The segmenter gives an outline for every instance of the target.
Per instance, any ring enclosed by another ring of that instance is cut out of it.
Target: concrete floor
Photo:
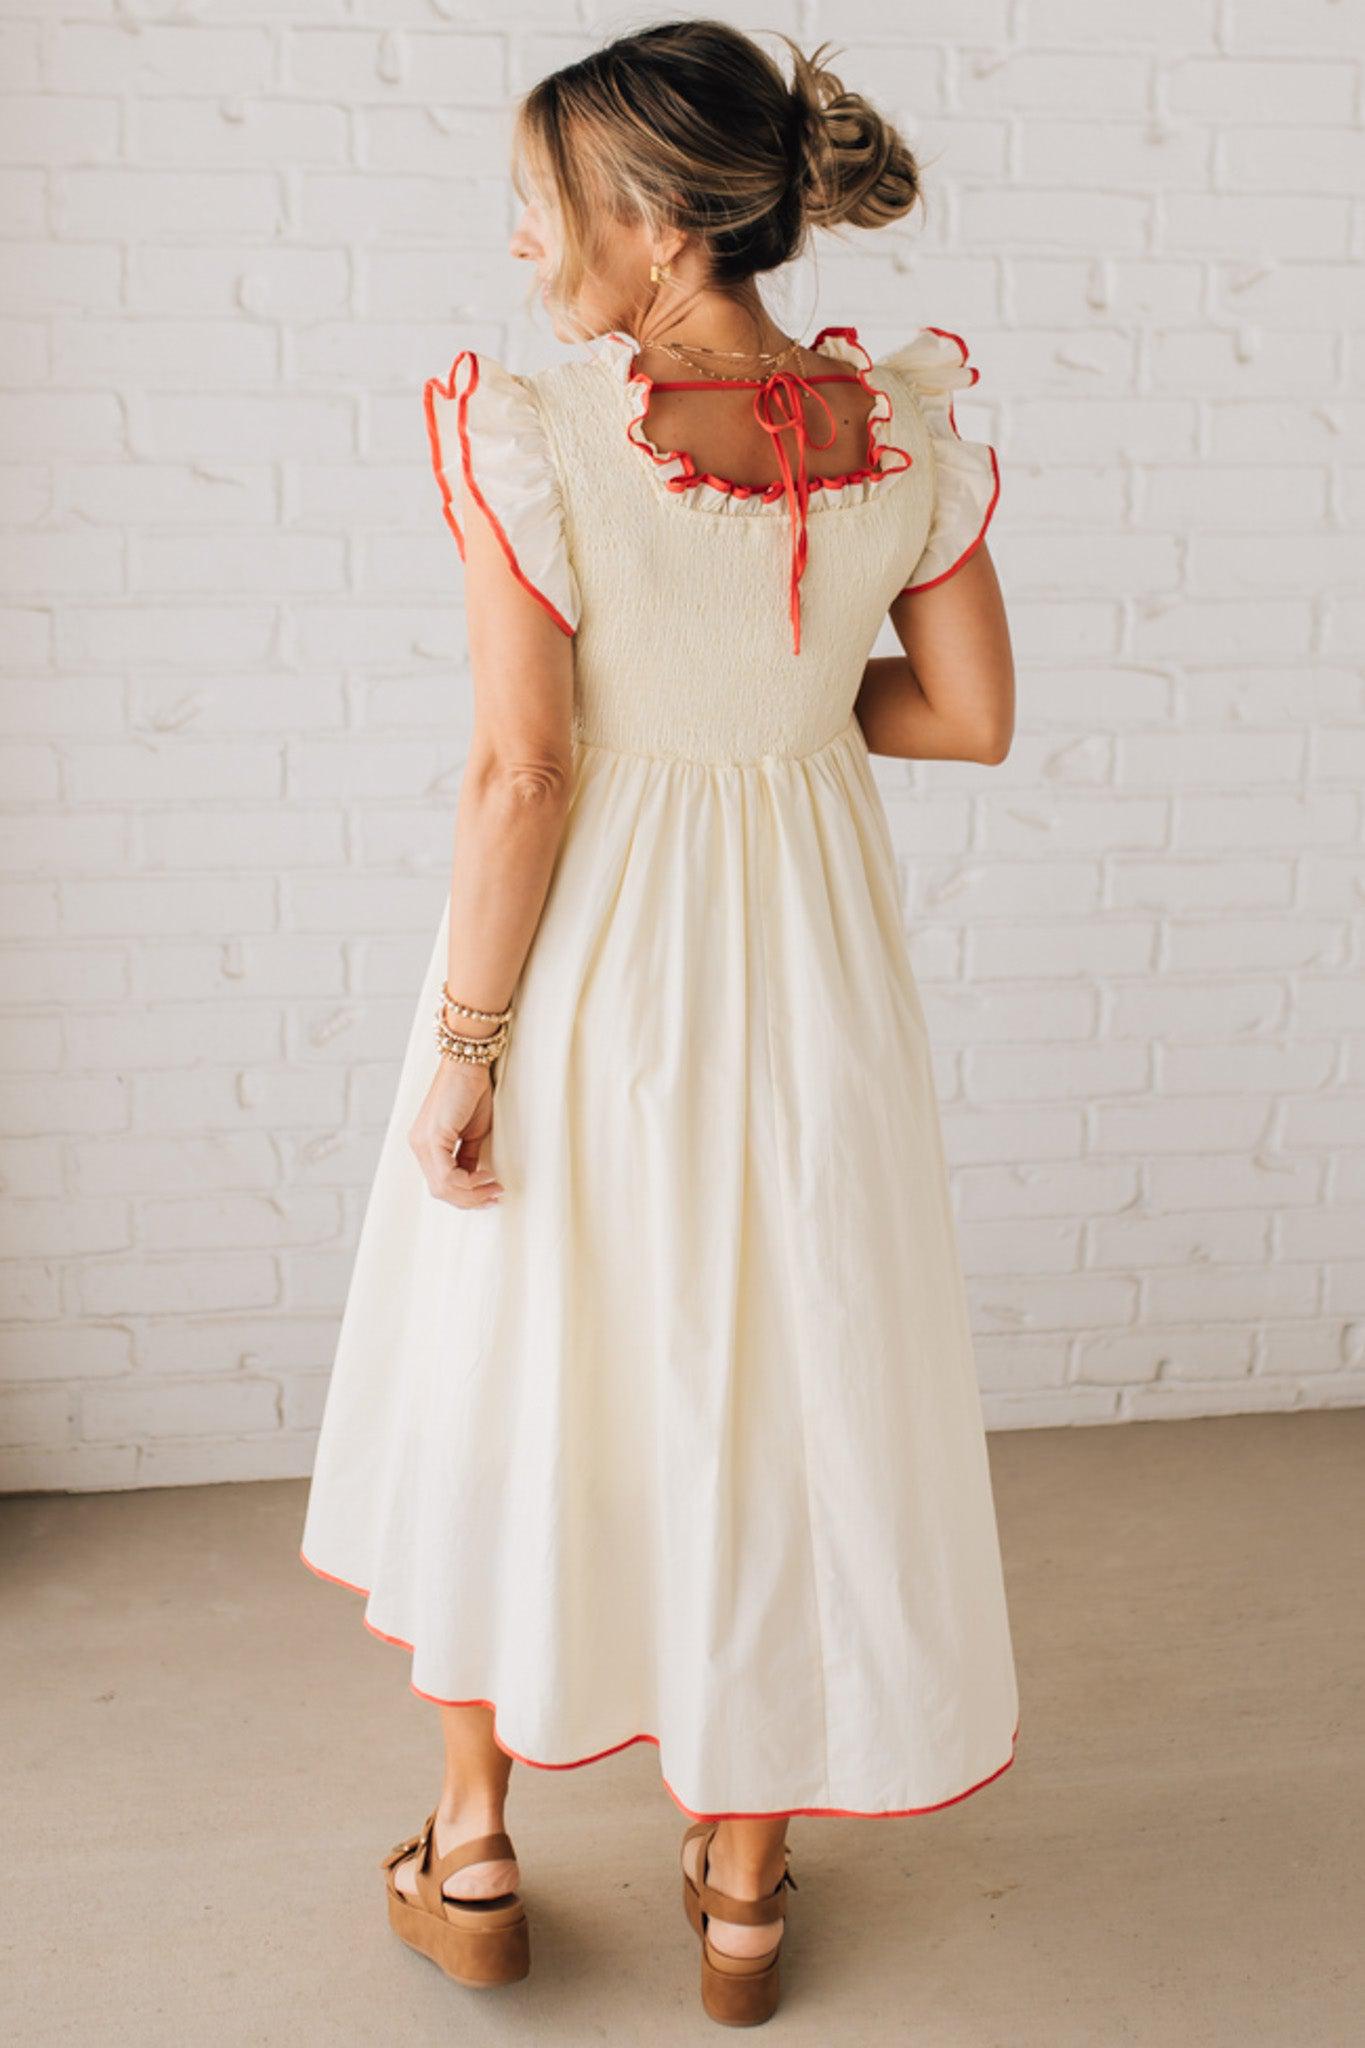
[[[784,2004],[765,2037],[803,2044],[914,2044],[914,2048],[1342,2048],[1363,2038],[1365,1878],[1361,1857],[1365,1410],[1017,1434],[992,1441],[1024,1705],[1018,1762],[999,1782],[951,1810],[920,1820],[795,1820]],[[659,1786],[656,1750],[641,1744],[579,1771],[515,1770],[510,1814],[533,1918],[533,1975],[514,1989],[468,1993],[403,1948],[386,1927],[377,1857],[429,1810],[437,1785],[437,1715],[407,1692],[408,1657],[362,1630],[357,1596],[318,1581],[297,1560],[304,1486],[269,1484],[0,1501],[7,1694],[0,1763],[8,1824],[0,2028],[16,2042],[218,2048],[218,2044],[554,2044],[698,2043],[724,2038],[696,2006],[696,1953],[673,1875],[682,1819]]]

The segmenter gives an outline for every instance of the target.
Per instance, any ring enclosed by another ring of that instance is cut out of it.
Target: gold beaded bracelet
[[[487,1050],[474,1050],[476,1045],[482,1045],[481,1041],[438,1041],[438,1049],[442,1057],[459,1060],[471,1064],[480,1064],[491,1068],[503,1051],[503,1047],[500,1043]]]
[[[447,982],[443,982],[436,1012],[436,1030],[437,1046],[443,1057],[455,1058],[470,1063],[491,1066],[506,1046],[513,1007],[510,1002],[502,1011],[488,1011],[461,1003],[451,996]],[[454,1031],[447,1022],[447,1010],[465,1017],[494,1024],[499,1028],[485,1037],[472,1036]]]
[[[505,1048],[509,1035],[508,1024],[504,1022],[499,1029],[485,1037],[471,1037],[453,1032],[445,1022],[443,1007],[439,1005],[435,1014],[437,1047],[443,1057],[457,1058],[470,1063],[491,1065]]]
[[[457,1014],[475,1020],[501,1024],[509,1021],[513,1013],[511,1004],[501,1011],[489,1011],[472,1007],[459,1002],[451,996],[447,983],[443,982],[441,993],[444,1006]]]
[[[438,1023],[437,1034],[438,1047],[475,1058],[493,1059],[506,1045],[506,1038],[501,1034],[494,1034],[488,1037],[470,1037],[453,1033]]]

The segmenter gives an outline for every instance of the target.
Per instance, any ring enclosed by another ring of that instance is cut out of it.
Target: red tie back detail
[[[781,490],[788,506],[792,539],[789,585],[789,608],[793,633],[793,654],[800,654],[800,584],[808,557],[808,508],[812,481],[808,473],[807,450],[831,446],[838,430],[832,410],[815,385],[828,382],[857,383],[870,390],[865,374],[850,371],[804,374],[784,368],[764,378],[704,378],[692,380],[645,380],[648,390],[754,388],[754,416],[772,439],[780,474]],[[912,464],[909,452],[889,446],[881,452],[902,455],[903,461],[892,469],[876,467],[869,419],[868,467],[839,478],[815,478],[823,489],[877,475],[889,475]],[[805,421],[803,393],[808,393],[824,410],[831,428],[826,439],[811,441]],[[690,457],[684,456],[685,472],[670,481],[669,488],[681,490],[700,483],[726,483],[694,468]],[[826,327],[814,338],[813,350],[830,334],[851,340],[867,356],[852,329]],[[795,469],[782,436],[790,431],[797,442]],[[648,443],[635,443],[653,455]]]
[[[800,583],[808,556],[808,510],[810,487],[807,460],[808,447],[824,448],[832,445],[838,431],[832,410],[815,386],[816,382],[861,382],[857,375],[814,373],[812,378],[790,370],[778,370],[765,379],[717,379],[653,381],[653,389],[706,389],[721,385],[731,388],[754,387],[753,411],[759,424],[772,438],[792,530],[789,607],[793,630],[793,653],[800,652]],[[829,423],[829,434],[824,440],[810,441],[801,397],[804,390],[823,408]],[[797,458],[795,471],[781,436],[789,430],[795,434]],[[701,474],[687,481],[705,481]]]
[[[793,630],[793,653],[800,652],[800,584],[808,554],[808,526],[809,482],[807,462],[807,446],[828,447],[834,442],[838,427],[829,404],[808,379],[793,371],[779,370],[763,381],[754,394],[754,415],[771,436],[789,510],[792,535],[792,548],[789,587],[789,607]],[[827,439],[810,443],[804,415],[803,392],[807,392],[823,409],[830,424]],[[790,428],[795,434],[797,462],[794,474],[782,434]]]

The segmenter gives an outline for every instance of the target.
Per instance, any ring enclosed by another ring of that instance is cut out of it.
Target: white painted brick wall
[[[529,368],[560,350],[525,327],[504,171],[507,97],[625,19],[573,0],[201,0],[6,0],[0,25],[0,747],[0,909],[12,941],[0,1049],[4,1243],[0,1484],[112,1488],[305,1473],[365,1196],[439,902],[469,710],[458,566],[428,470],[419,389],[465,343]],[[1365,445],[1365,0],[772,0],[722,10],[746,26],[843,39],[843,71],[904,120],[926,158],[930,211],[911,228],[824,244],[780,308],[803,331],[850,320],[880,349],[927,321],[965,333],[983,380],[961,423],[1000,445],[1005,489],[993,537],[1020,656],[1018,739],[1003,766],[877,764],[898,843],[937,1067],[988,1414],[1003,1427],[1346,1403],[1365,1399],[1365,869],[1362,858]]]

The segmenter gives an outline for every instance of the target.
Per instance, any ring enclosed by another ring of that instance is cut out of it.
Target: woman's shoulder
[[[812,345],[824,359],[840,362],[855,370],[868,389],[881,393],[883,410],[893,414],[914,411],[936,455],[946,440],[959,438],[953,411],[953,396],[969,389],[979,381],[979,369],[969,361],[969,348],[963,337],[945,328],[927,325],[914,330],[908,339],[875,353],[864,342],[854,326],[823,327]]]

